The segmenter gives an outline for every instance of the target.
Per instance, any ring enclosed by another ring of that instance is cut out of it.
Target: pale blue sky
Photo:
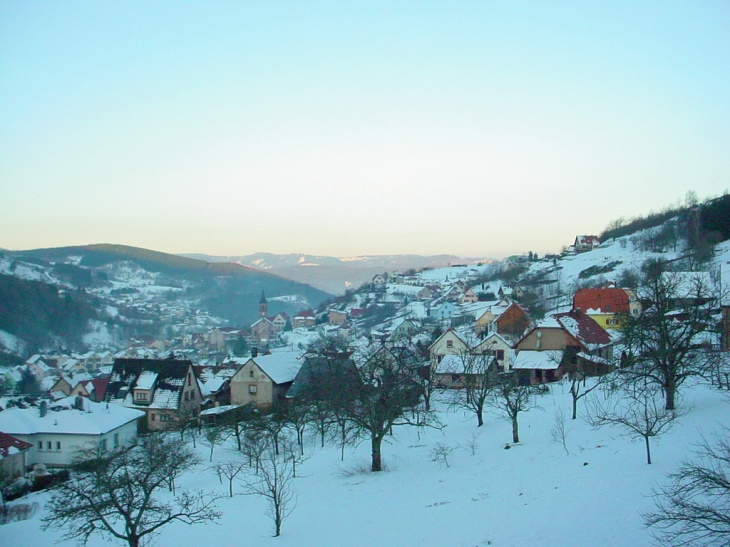
[[[683,199],[689,189],[701,198],[722,194],[730,185],[730,2],[713,2],[29,2],[0,2],[0,247],[18,249],[109,242],[173,252],[243,254],[261,251],[348,255],[405,253],[498,256],[515,252],[555,252],[579,233],[599,233],[611,219],[640,215]]]

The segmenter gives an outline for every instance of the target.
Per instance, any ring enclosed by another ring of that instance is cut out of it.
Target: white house
[[[62,467],[70,465],[79,450],[91,448],[107,451],[129,444],[137,437],[137,421],[144,416],[144,412],[112,404],[95,403],[81,396],[64,398],[50,404],[42,402],[40,407],[22,408],[10,408],[0,413],[0,430],[32,445],[28,452],[26,464],[30,466],[40,462],[48,467]]]

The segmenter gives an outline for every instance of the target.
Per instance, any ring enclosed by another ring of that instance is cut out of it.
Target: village
[[[198,334],[185,334],[175,341],[134,336],[123,351],[92,351],[82,355],[35,355],[6,374],[7,391],[0,416],[4,465],[15,477],[35,468],[56,468],[70,465],[79,448],[86,445],[102,446],[109,450],[133,442],[139,425],[144,431],[178,429],[191,419],[210,424],[239,419],[253,411],[266,413],[292,399],[318,351],[332,343],[351,352],[387,348],[407,352],[428,392],[435,389],[463,389],[473,374],[490,372],[512,375],[518,385],[537,386],[562,380],[604,375],[622,365],[621,320],[641,315],[642,303],[634,287],[622,287],[609,280],[562,296],[553,282],[550,300],[559,307],[536,315],[535,287],[506,283],[501,277],[538,259],[531,255],[505,260],[498,268],[457,265],[439,270],[376,275],[371,282],[317,310],[302,310],[292,317],[284,313],[269,315],[266,295],[262,292],[257,311],[259,318],[246,329],[215,327]],[[682,282],[691,305],[706,304],[710,299],[692,293],[693,288],[711,289],[707,272],[685,272]],[[710,348],[729,351],[730,307],[722,306],[722,332],[707,341]],[[595,236],[578,236],[563,256],[591,253],[601,245]],[[466,366],[476,355],[483,359],[485,369],[477,371]],[[547,268],[557,263],[556,256],[542,259]]]

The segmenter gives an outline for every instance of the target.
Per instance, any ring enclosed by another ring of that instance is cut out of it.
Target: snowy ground
[[[299,468],[303,477],[295,480],[298,504],[284,524],[281,537],[273,538],[264,500],[244,495],[220,500],[224,516],[218,525],[190,526],[174,524],[164,528],[157,544],[163,546],[240,545],[291,547],[353,546],[420,547],[539,546],[584,547],[590,545],[637,547],[651,545],[651,538],[641,526],[640,512],[651,508],[650,489],[689,455],[692,445],[730,421],[730,401],[726,395],[701,387],[685,390],[685,402],[693,408],[670,433],[652,442],[654,464],[646,465],[643,444],[625,439],[617,428],[591,429],[583,420],[568,421],[568,456],[561,445],[552,440],[550,432],[558,406],[569,412],[570,400],[565,386],[555,384],[552,394],[541,399],[542,408],[521,416],[522,443],[506,450],[505,443],[511,439],[510,425],[491,413],[482,428],[477,428],[475,419],[451,412],[440,413],[445,427],[441,430],[395,429],[395,437],[384,449],[384,459],[390,471],[378,474],[362,473],[344,477],[342,470],[368,464],[368,443],[347,450],[342,463],[337,446],[320,448],[312,437],[305,448],[311,457]],[[59,531],[40,532],[37,516],[32,520],[0,526],[0,545],[35,547],[50,545],[61,536]],[[207,465],[183,477],[183,486],[227,492]],[[431,460],[430,452],[437,442],[455,449],[449,457],[450,467]],[[214,461],[239,457],[232,446],[215,450]],[[466,448],[475,434],[477,447],[474,455]],[[48,493],[26,498],[43,503]],[[88,544],[97,547],[107,544],[96,537]],[[208,449],[199,445],[200,455],[207,461]]]

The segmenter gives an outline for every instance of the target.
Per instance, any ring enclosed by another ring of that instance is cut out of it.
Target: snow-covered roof
[[[139,376],[135,385],[135,389],[140,389],[149,390],[153,388],[156,381],[158,377],[158,373],[151,371],[143,371]]]
[[[224,413],[230,411],[239,407],[241,405],[221,405],[223,406],[214,407],[204,410],[200,412],[200,416],[213,415]]]
[[[116,405],[101,403],[95,403],[83,397],[78,397],[84,406],[84,410],[75,409],[76,397],[68,397],[49,404],[47,414],[43,417],[38,407],[24,408],[13,408],[0,412],[0,430],[12,435],[29,435],[41,433],[96,435],[103,434],[122,426],[143,416],[144,412]]]
[[[512,364],[513,370],[556,370],[559,366],[561,358],[560,352],[548,351],[522,350],[516,356]]]
[[[300,358],[301,353],[295,352],[288,351],[284,352],[275,352],[268,355],[255,357],[250,359],[275,383],[281,384],[293,381],[302,365]]]
[[[440,361],[437,365],[436,370],[437,373],[445,374],[446,373],[458,373],[463,372],[464,366],[463,359],[458,355],[445,355]]]

